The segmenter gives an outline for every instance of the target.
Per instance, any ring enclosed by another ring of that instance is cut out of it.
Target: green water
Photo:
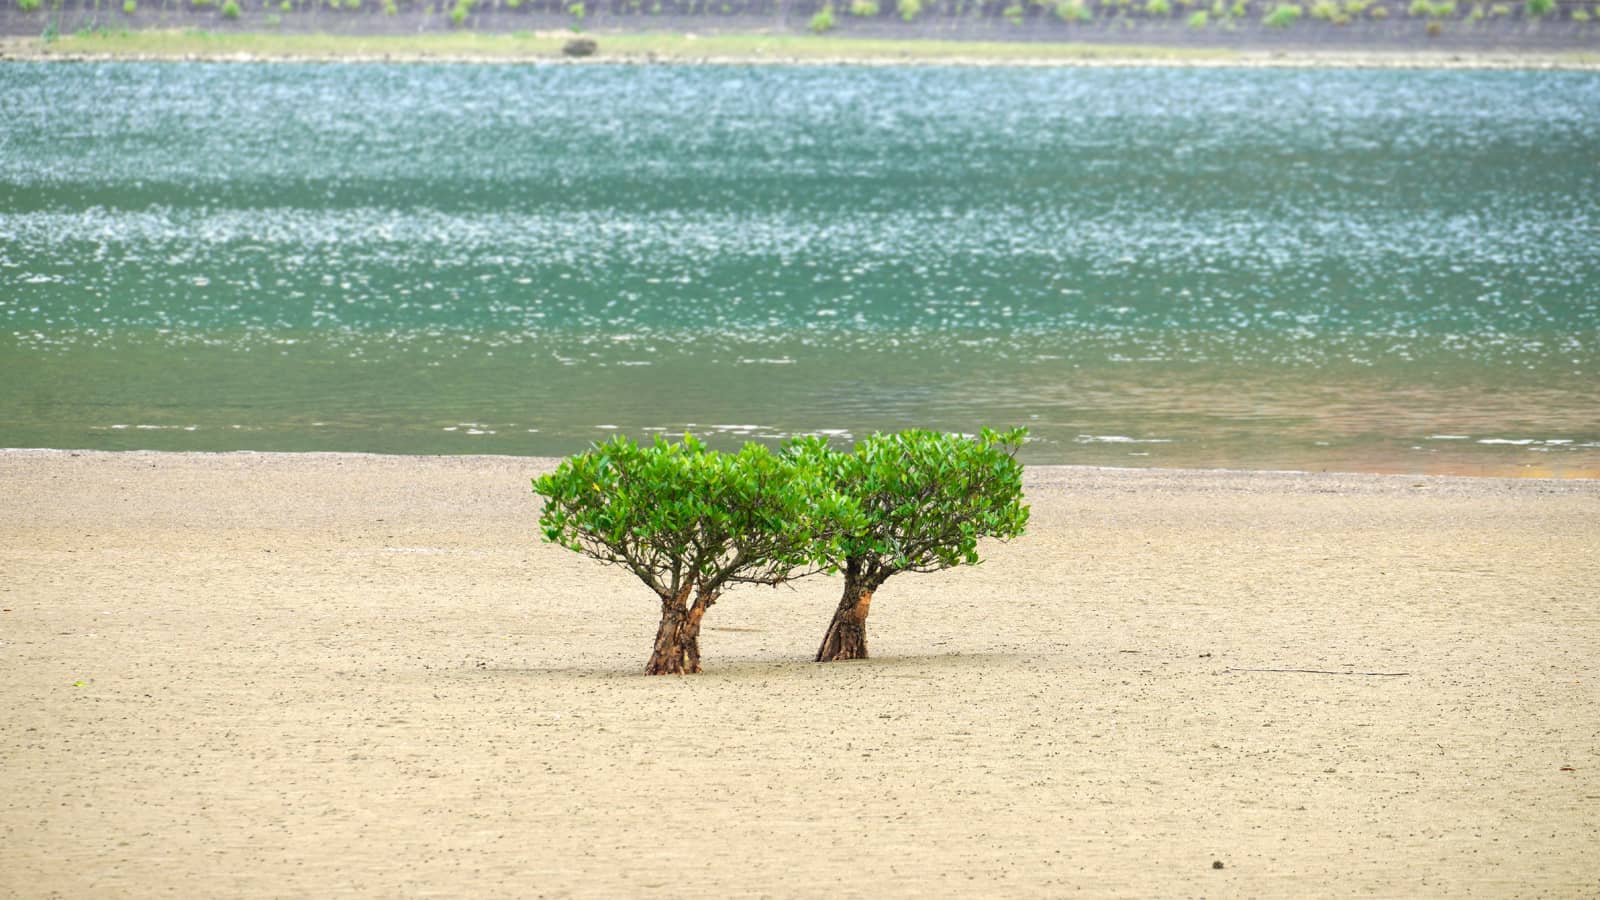
[[[7,64],[0,78],[0,446],[568,454],[607,434],[696,431],[723,445],[813,431],[847,437],[912,424],[958,431],[1026,423],[1034,463],[1600,475],[1600,74],[1520,72],[762,67]]]

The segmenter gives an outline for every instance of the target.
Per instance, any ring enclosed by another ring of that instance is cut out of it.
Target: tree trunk
[[[686,606],[688,590],[675,597],[663,598],[661,619],[652,654],[646,668],[646,675],[680,674],[697,674],[701,672],[698,638],[704,613],[715,601],[715,596],[700,595],[692,606]]]
[[[694,616],[694,627],[690,627],[691,611],[686,605],[688,591],[685,590],[676,596],[662,598],[662,614],[652,653],[645,670],[647,675],[692,674],[699,672],[698,629],[698,616]]]
[[[703,616],[716,599],[715,595],[702,594],[697,596],[695,603],[691,606],[684,624],[685,645],[685,653],[688,664],[687,673],[701,673],[700,652],[698,640]]]
[[[867,658],[866,621],[873,593],[859,577],[847,569],[843,595],[817,654],[816,661],[821,662]]]

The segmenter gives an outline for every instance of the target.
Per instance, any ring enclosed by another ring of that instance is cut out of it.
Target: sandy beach
[[[529,480],[552,463],[520,458],[1,451],[0,469],[0,896],[211,896],[1595,896],[1600,883],[1600,482],[1029,467],[1030,533],[973,568],[891,580],[873,603],[869,662],[810,664],[839,588],[832,578],[730,594],[706,618],[704,676],[640,676],[656,622],[652,598],[626,575],[537,541]]]

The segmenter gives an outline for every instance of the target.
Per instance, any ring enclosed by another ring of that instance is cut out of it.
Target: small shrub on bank
[[[1526,0],[1524,8],[1526,14],[1531,17],[1536,18],[1541,18],[1553,12],[1555,8],[1555,0]]]
[[[880,10],[879,4],[874,0],[852,0],[849,10],[852,15],[859,17],[875,17],[879,14]]]
[[[898,0],[897,5],[897,12],[904,22],[909,23],[916,19],[921,12],[923,7],[921,0]]]
[[[835,25],[835,21],[833,9],[831,4],[825,6],[811,18],[808,27],[811,32],[819,34],[832,30]]]
[[[1301,16],[1303,11],[1299,5],[1281,3],[1263,18],[1263,25],[1274,28],[1287,28],[1294,24]]]
[[[1389,10],[1383,6],[1374,6],[1369,13],[1370,18],[1380,21],[1386,19],[1389,15]]]
[[[1209,15],[1205,10],[1194,12],[1187,21],[1187,26],[1191,29],[1199,30],[1207,27],[1209,20]]]
[[[1168,0],[1147,0],[1145,6],[1145,10],[1148,15],[1164,17],[1169,16],[1171,12],[1171,7]]]
[[[1329,0],[1319,0],[1310,7],[1309,14],[1313,19],[1329,21],[1341,13],[1338,4]]]
[[[136,0],[124,0],[123,7],[123,13],[131,15],[137,11],[137,4]]]
[[[385,15],[394,16],[398,14],[398,7],[395,0],[384,0],[383,7],[383,12]]]
[[[17,0],[19,9],[25,12],[37,10],[41,4],[41,0]]]
[[[221,14],[225,19],[234,20],[239,18],[241,10],[236,0],[225,0],[220,9]]]
[[[1059,0],[1054,7],[1054,11],[1059,18],[1067,22],[1087,22],[1092,20],[1093,15],[1081,0]]]
[[[1024,8],[1018,3],[1013,3],[1005,8],[1002,12],[1002,16],[1012,25],[1021,25],[1024,17]]]
[[[1435,19],[1453,17],[1458,9],[1454,0],[1437,0],[1433,3],[1428,0],[1413,0],[1408,9],[1409,14],[1414,17],[1426,17]]]
[[[1590,20],[1590,14],[1586,11],[1580,8],[1578,9],[1574,9],[1571,13],[1571,19],[1575,22],[1586,22]]]

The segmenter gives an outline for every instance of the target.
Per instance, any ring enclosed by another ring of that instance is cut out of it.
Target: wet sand
[[[1589,896],[1600,888],[1600,482],[1030,467],[1034,527],[978,567],[889,581],[873,605],[869,662],[810,664],[839,589],[835,579],[732,593],[706,617],[704,676],[642,677],[655,620],[652,598],[626,575],[537,542],[528,480],[550,462],[508,457],[0,452],[0,895],[11,896],[1064,896]]]

